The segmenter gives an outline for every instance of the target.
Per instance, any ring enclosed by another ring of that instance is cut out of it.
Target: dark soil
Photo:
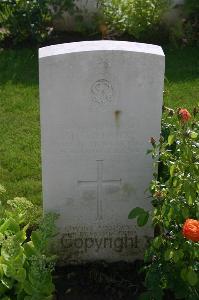
[[[140,270],[143,265],[142,261],[137,261],[131,264],[122,262],[108,264],[103,262],[81,265],[83,266],[68,266],[56,269],[54,276],[54,281],[56,288],[56,300],[130,300],[137,299],[140,294],[144,289],[143,283],[144,277]]]

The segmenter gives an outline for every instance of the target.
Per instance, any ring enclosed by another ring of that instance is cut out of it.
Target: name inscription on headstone
[[[93,128],[85,130],[80,128],[78,131],[74,130],[63,130],[63,139],[57,142],[56,147],[58,152],[69,153],[114,153],[130,153],[135,152],[139,153],[140,149],[139,140],[135,137],[133,133],[134,131],[134,127],[130,127],[130,128],[117,131],[117,127],[115,130],[102,129],[102,130],[95,129]]]

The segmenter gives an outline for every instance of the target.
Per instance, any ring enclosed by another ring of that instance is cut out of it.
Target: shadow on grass
[[[199,48],[194,47],[196,48],[186,47],[188,48],[170,49],[166,48],[164,49],[166,60],[166,79],[170,82],[176,82],[191,81],[195,79],[199,78]]]
[[[37,49],[20,49],[14,50],[8,49],[10,50],[1,50],[0,55],[0,85],[7,83],[5,82],[10,82],[16,84],[18,83],[23,84],[26,86],[32,85],[38,85],[39,80],[38,75],[38,53]]]

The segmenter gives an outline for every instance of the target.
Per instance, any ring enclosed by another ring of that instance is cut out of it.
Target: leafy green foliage
[[[169,0],[102,0],[102,10],[104,17],[105,23],[109,26],[112,31],[120,33],[127,33],[137,39],[140,39],[150,33],[150,29],[151,30],[155,28],[160,24],[162,16],[169,6]]]
[[[4,0],[0,2],[0,26],[5,29],[5,34],[1,34],[1,39],[5,38],[5,36],[10,35],[13,40],[15,44],[26,40],[30,40],[36,42],[40,42],[46,40],[51,33],[53,29],[53,18],[57,15],[62,15],[63,11],[67,11],[71,12],[74,6],[74,0],[35,0],[31,1],[25,0]]]
[[[133,209],[129,214],[128,218],[131,219],[137,218],[137,222],[138,226],[144,226],[147,222],[149,218],[149,212],[148,212],[143,209],[139,207],[137,207]]]
[[[184,8],[186,17],[186,21],[184,25],[184,35],[187,43],[191,44],[195,44],[198,45],[199,37],[199,4],[198,0],[186,0],[185,2],[185,6]]]
[[[165,290],[171,290],[177,299],[198,299],[199,295],[199,243],[191,240],[187,240],[183,235],[182,229],[183,225],[187,219],[199,220],[199,164],[199,136],[198,107],[196,107],[191,114],[191,119],[183,121],[180,117],[178,113],[171,109],[166,108],[164,114],[162,124],[162,133],[160,141],[152,144],[153,148],[151,152],[154,160],[154,168],[159,170],[158,174],[154,173],[154,178],[150,185],[150,189],[152,196],[153,211],[151,212],[153,224],[156,233],[158,233],[152,241],[145,255],[146,267],[146,283],[148,299],[163,299]],[[136,208],[130,212],[130,216],[135,217],[142,213],[142,209]]]
[[[12,200],[8,200],[7,203],[9,205],[9,209],[7,213],[7,214],[11,214],[12,217],[20,224],[27,224],[29,223],[31,227],[38,224],[38,222],[41,217],[41,208],[33,204],[25,198],[21,197],[16,197]]]
[[[185,0],[185,8],[188,14],[192,17],[194,17],[199,18],[199,4],[198,0]]]
[[[38,228],[30,234],[30,238],[27,237],[27,231],[29,226],[27,217],[25,217],[25,209],[28,209],[27,216],[29,216],[34,209],[33,204],[24,198],[16,198],[13,200],[9,200],[6,205],[0,205],[0,289],[0,299],[15,299],[19,300],[30,299],[40,300],[43,299],[52,299],[52,295],[54,290],[51,273],[53,271],[55,258],[48,253],[48,245],[51,239],[55,234],[55,225],[56,216],[49,214],[42,220]]]
[[[198,0],[185,0],[183,6],[182,4],[181,11],[182,17],[177,20],[169,29],[170,33],[170,39],[173,45],[178,46],[183,44],[184,45],[189,45],[193,46],[194,45],[198,46],[199,42],[199,4]]]

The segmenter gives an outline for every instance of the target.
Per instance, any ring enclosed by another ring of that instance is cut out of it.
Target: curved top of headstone
[[[153,54],[157,55],[164,56],[163,50],[160,46],[149,44],[131,42],[123,41],[101,40],[97,41],[90,41],[76,42],[70,43],[60,44],[44,47],[39,49],[39,58],[49,57],[50,56],[55,56],[70,53],[76,53],[98,51],[116,51],[137,52],[142,53]]]

